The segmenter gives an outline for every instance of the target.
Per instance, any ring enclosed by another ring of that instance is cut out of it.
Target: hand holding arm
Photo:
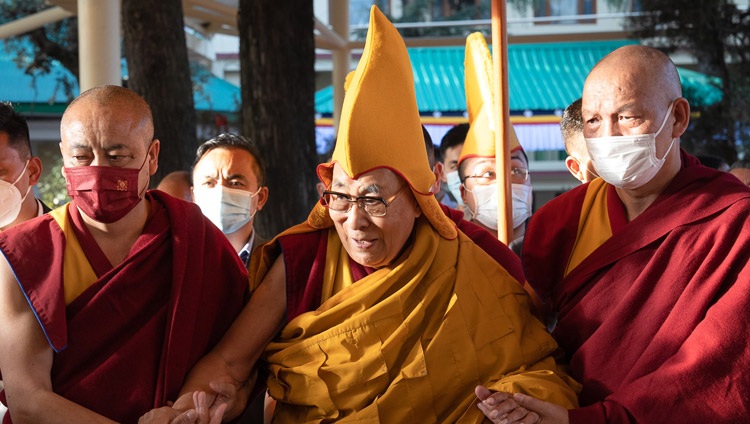
[[[227,404],[226,417],[232,419],[239,415],[243,410],[252,387],[249,381],[254,381],[253,368],[266,346],[277,333],[283,322],[286,312],[286,276],[284,268],[283,256],[279,256],[275,261],[245,307],[216,347],[197,363],[188,376],[181,392],[206,391],[210,395],[219,395],[218,402]]]

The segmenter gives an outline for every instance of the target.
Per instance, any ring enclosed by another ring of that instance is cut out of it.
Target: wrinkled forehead
[[[154,128],[150,115],[138,108],[128,108],[125,104],[118,108],[118,103],[106,104],[90,101],[82,101],[70,107],[66,110],[61,123],[61,140],[64,144],[73,142],[86,144],[95,141],[99,144],[103,142],[121,144],[139,143],[147,147],[154,138]]]
[[[346,173],[338,163],[334,163],[332,175],[331,186],[331,190],[362,193],[366,192],[375,193],[387,193],[396,189],[400,186],[400,177],[394,172],[387,168],[378,168],[364,173],[354,178]]]

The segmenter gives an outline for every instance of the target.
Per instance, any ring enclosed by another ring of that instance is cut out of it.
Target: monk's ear
[[[572,156],[568,156],[565,160],[565,164],[570,173],[577,179],[580,181],[583,181],[584,177],[583,173],[580,168],[580,164],[578,160]]]
[[[676,138],[681,136],[686,130],[688,126],[690,118],[690,107],[688,101],[684,98],[680,97],[674,101],[674,106],[673,106],[675,121],[672,128],[672,138]]]

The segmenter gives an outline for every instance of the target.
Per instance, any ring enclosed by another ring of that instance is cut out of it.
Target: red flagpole
[[[496,154],[496,171],[498,186],[498,239],[508,245],[512,240],[512,201],[510,175],[509,118],[508,81],[506,0],[492,0],[491,6],[492,14],[492,36],[494,80],[494,111]]]

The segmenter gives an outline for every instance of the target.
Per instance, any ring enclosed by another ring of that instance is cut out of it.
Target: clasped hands
[[[484,386],[476,386],[475,393],[479,401],[476,405],[484,414],[489,419],[495,424],[569,424],[568,413],[564,407],[537,399],[527,395],[518,393],[514,394],[503,392],[492,392]]]
[[[238,399],[238,393],[242,390],[233,383],[210,382],[211,392],[200,391],[188,392],[179,397],[175,402],[163,407],[153,409],[141,417],[137,423],[142,424],[220,424],[227,412],[238,407],[240,412],[244,409],[244,405],[235,405],[243,398]]]

